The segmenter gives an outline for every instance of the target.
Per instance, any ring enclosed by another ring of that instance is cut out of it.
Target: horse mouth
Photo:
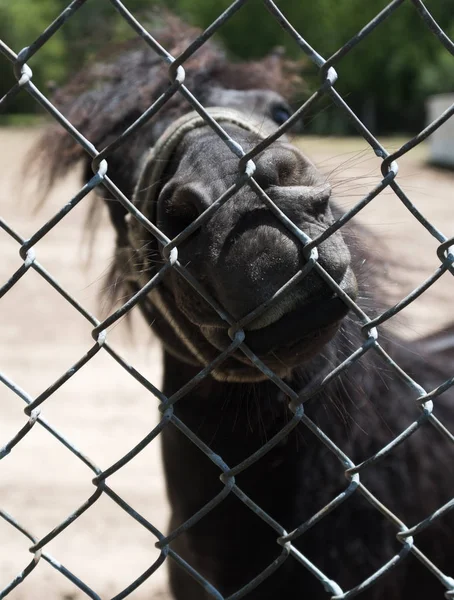
[[[245,345],[261,360],[278,375],[284,376],[296,365],[315,357],[332,338],[336,334],[343,319],[349,311],[347,304],[333,293],[327,297],[314,299],[288,312],[275,321],[259,329],[245,330]],[[219,327],[202,327],[202,331],[206,339],[219,350],[225,349],[231,341],[227,334],[227,330]],[[231,356],[228,362],[233,359],[244,365],[252,366],[250,360],[239,348]]]
[[[291,293],[283,297],[279,302],[245,325],[245,345],[269,367],[280,371],[283,364],[290,366],[315,357],[337,332],[342,321],[350,310],[348,304],[326,286],[317,294]],[[225,328],[217,327],[201,326],[202,332],[207,340],[219,350],[223,350],[230,342]],[[349,267],[344,273],[339,285],[343,292],[354,300],[357,294],[357,283],[352,271]],[[231,356],[241,362],[250,364],[249,358],[239,349]]]
[[[318,345],[317,340],[322,342],[321,338],[335,330],[348,312],[349,308],[343,300],[334,294],[326,298],[313,300],[285,314],[280,318],[272,323],[261,328],[246,331],[245,344],[260,357],[271,353],[276,353],[282,350],[296,350],[300,344],[309,346]]]

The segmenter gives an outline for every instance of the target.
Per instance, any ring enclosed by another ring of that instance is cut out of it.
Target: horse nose
[[[247,223],[239,222],[239,226],[228,236],[216,261],[210,264],[212,270],[210,279],[213,283],[215,294],[223,306],[236,318],[241,318],[266,301],[293,276],[298,269],[300,261],[300,249],[297,241],[292,238],[281,224],[265,211],[259,211],[255,218],[246,219]]]
[[[329,184],[313,165],[293,149],[280,148],[271,155],[266,153],[257,161],[254,179],[275,203],[290,219],[301,223],[301,219],[323,219],[330,216],[329,202],[331,197],[331,188]]]

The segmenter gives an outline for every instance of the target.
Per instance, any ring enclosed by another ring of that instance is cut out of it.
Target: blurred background
[[[454,91],[454,73],[452,57],[424,24],[413,6],[408,1],[338,64],[339,81],[336,87],[363,122],[376,134],[415,133],[423,127],[425,116],[425,100],[429,95]],[[58,86],[109,42],[126,40],[134,35],[109,2],[86,3],[40,51],[30,62],[36,84],[43,90]],[[345,43],[390,2],[386,0],[340,2],[336,0],[318,0],[314,2],[296,2],[292,0],[280,0],[279,7],[302,36],[326,59]],[[249,2],[217,33],[233,57],[242,58],[261,57],[277,47],[283,48],[288,56],[299,60],[306,85],[301,91],[301,98],[318,84],[319,76],[314,66],[304,58],[300,49],[259,2]],[[0,0],[0,36],[16,51],[30,44],[67,4],[67,0],[14,1]],[[161,0],[129,0],[124,3],[143,23],[157,18],[164,7],[196,26],[206,27],[230,4],[229,0]],[[311,134],[349,134],[354,132],[347,119],[328,106],[315,118],[306,120],[305,127]],[[454,36],[454,14],[452,0],[428,0],[427,7],[448,36]],[[8,108],[11,115],[36,113],[36,103],[24,93]],[[15,81],[7,60],[0,56],[0,96],[4,94]]]
[[[422,21],[411,2],[407,2],[335,66],[340,76],[335,88],[389,152],[397,149],[452,103],[454,88],[454,59]],[[104,352],[100,352],[42,405],[42,416],[104,470],[119,459],[155,427],[158,401]],[[91,325],[31,268],[0,301],[0,370],[34,399],[92,347]],[[44,536],[93,494],[92,471],[37,424],[0,464],[0,505],[38,538]],[[104,495],[81,517],[49,543],[44,549],[104,598],[112,598],[146,570],[158,556],[153,536]],[[9,103],[0,118],[0,210],[2,218],[25,239],[30,236],[67,203],[81,187],[81,173],[76,169],[54,188],[39,209],[39,180],[30,172],[27,156],[46,125],[46,114],[24,90]],[[83,201],[35,246],[38,260],[85,308],[101,319],[109,310],[101,295],[113,253],[114,236],[106,213],[101,220],[94,242],[84,231],[91,214],[89,198]],[[373,231],[361,240],[384,270],[390,256],[390,281],[379,291],[387,305],[402,298],[438,268],[437,243],[391,191],[386,189],[356,217]],[[329,179],[338,205],[347,211],[381,181],[380,160],[353,128],[345,113],[324,99],[304,118],[303,135],[294,139]],[[123,42],[136,35],[107,0],[90,0],[30,60],[35,84],[48,96],[113,41]],[[217,33],[233,59],[256,58],[277,50],[296,61],[302,80],[294,99],[296,107],[320,84],[319,72],[259,2],[251,0]],[[279,0],[278,5],[293,25],[326,60],[389,3],[385,0]],[[454,170],[434,168],[429,146],[423,143],[399,159],[398,182],[418,209],[448,237],[454,235]],[[111,487],[160,530],[166,532],[168,512],[159,455],[159,439],[109,479]],[[16,52],[33,42],[67,5],[69,0],[0,0],[0,38]],[[453,279],[448,273],[388,324],[402,337],[416,338],[452,322]],[[124,358],[158,387],[161,379],[160,347],[139,315],[133,314],[132,332],[121,322],[109,331],[109,342]],[[227,0],[123,0],[143,25],[158,23],[167,9],[193,24],[205,28],[231,3]],[[88,597],[43,560],[9,596],[8,600],[76,600]],[[0,591],[31,561],[30,541],[0,518]],[[0,388],[0,448],[26,424],[23,401],[3,384]],[[23,264],[17,242],[0,228],[0,286]],[[130,596],[133,600],[168,599],[165,571],[163,567]],[[454,36],[453,0],[427,0],[426,5],[448,36]],[[442,134],[444,164],[454,159],[452,119],[432,137]],[[0,97],[15,84],[10,62],[0,53]],[[368,264],[361,275],[367,278]]]

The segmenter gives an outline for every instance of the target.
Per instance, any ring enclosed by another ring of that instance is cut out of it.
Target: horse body
[[[310,401],[305,412],[348,456],[359,462],[371,456],[419,416],[404,384],[398,382],[371,358],[361,365],[353,366],[349,374]],[[290,532],[306,521],[348,487],[341,464],[307,428],[298,428],[236,479],[240,488],[273,519]],[[211,377],[175,405],[176,415],[231,467],[249,456],[281,429],[290,419],[285,399],[270,382],[248,383],[220,383]],[[172,547],[227,597],[256,577],[281,554],[276,532],[231,493],[221,504],[173,542]],[[403,549],[395,537],[396,531],[379,512],[358,495],[353,496],[292,543],[326,575],[345,589],[355,587]],[[449,499],[449,445],[427,425],[363,477],[365,484],[372,493],[408,525],[418,522]],[[177,428],[166,428],[162,434],[166,480],[173,513],[170,530],[182,524],[220,492],[219,471]],[[412,557],[407,557],[399,566],[364,593],[373,600],[385,597],[396,600],[433,596],[443,598],[443,588],[435,578]],[[300,594],[302,598],[323,599],[330,596],[320,582],[293,557],[289,557],[276,572],[245,597],[264,600]],[[418,535],[417,544],[443,572],[449,572],[452,559],[452,522],[447,516],[430,531]],[[446,374],[410,349],[400,347],[399,364],[413,374],[424,372],[428,388]],[[171,396],[199,370],[183,364],[166,352],[164,393]],[[201,586],[171,562],[171,580],[175,598],[186,600],[204,597]],[[286,382],[297,388],[312,375],[299,367]],[[449,423],[451,395],[437,406],[437,414],[443,423]],[[446,486],[439,482],[440,472],[446,474]]]
[[[242,186],[178,247],[179,260],[234,320],[245,319],[245,342],[261,360],[295,390],[305,389],[361,346],[358,324],[347,314],[348,308],[317,273],[306,274],[274,305],[252,319],[246,319],[260,304],[268,301],[289,279],[304,271],[307,260],[300,240],[271,213],[249,185]],[[178,135],[191,108],[175,96],[162,112],[109,159],[109,176],[125,193],[134,194],[136,206],[171,239],[213,205],[238,179],[238,160],[220,138],[202,122]],[[175,415],[231,468],[248,457],[281,430],[291,417],[286,396],[238,349],[174,405]],[[420,416],[414,396],[372,350],[306,403],[305,414],[357,464],[373,455]],[[235,478],[240,489],[288,533],[300,526],[349,486],[342,463],[301,423],[259,460]],[[171,542],[171,548],[225,597],[229,597],[275,562],[284,550],[275,531],[231,492],[210,512]],[[164,344],[164,395],[171,396],[232,343],[228,325],[191,287],[182,276],[172,270],[139,306]],[[294,541],[294,546],[330,579],[346,590],[358,585],[403,549],[395,537],[397,528],[357,492]],[[283,80],[279,65],[271,61],[232,68],[217,47],[207,43],[187,77],[198,84],[197,91],[206,105],[233,111],[222,126],[247,152],[278,125],[287,101],[277,91]],[[450,444],[428,424],[362,474],[366,487],[410,527],[449,500],[453,492],[448,477]],[[79,96],[80,89],[90,85],[90,73],[59,94],[69,119],[100,147],[108,143],[163,91],[163,83],[156,74],[156,60],[131,50],[102,72],[112,78]],[[314,239],[334,221],[328,183],[307,158],[286,140],[277,140],[256,158],[255,179],[283,213],[305,234]],[[168,494],[172,508],[171,531],[185,522],[223,489],[219,469],[183,434],[171,424],[161,431]],[[157,240],[126,215],[121,205],[108,198],[109,211],[118,236],[114,278],[131,293],[137,292],[163,263]],[[271,575],[245,596],[257,600],[297,597],[318,600],[330,596],[305,563],[290,555]],[[412,557],[407,557],[364,594],[370,599],[406,600],[433,595],[441,598],[443,589],[435,577]],[[449,377],[449,348],[431,356],[434,336],[412,348],[398,340],[383,343],[398,364],[430,391]],[[354,277],[363,252],[343,233],[336,232],[318,247],[318,262],[347,295],[359,302],[364,294]],[[416,537],[417,544],[444,573],[449,570],[452,558],[453,515],[448,515]],[[171,560],[171,587],[176,600],[195,600],[213,596]],[[54,175],[80,158],[77,148],[55,131],[44,142],[55,147]],[[87,106],[100,108],[135,76],[137,87],[101,123],[88,116]],[[156,176],[147,167],[159,158],[145,158],[150,148],[170,143],[169,128],[175,123],[176,138]],[[454,392],[448,391],[436,400],[436,413],[445,424],[454,422],[447,409]],[[268,72],[267,89],[261,89],[254,74]]]

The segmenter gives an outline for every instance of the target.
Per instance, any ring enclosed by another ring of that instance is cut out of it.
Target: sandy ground
[[[148,393],[102,350],[42,406],[42,416],[103,469],[115,462],[145,436],[157,421],[156,399]],[[41,393],[92,346],[91,326],[32,269],[0,301],[0,371],[33,397]],[[0,464],[0,506],[39,538],[48,533],[93,493],[92,472],[40,426],[36,425]],[[157,556],[154,536],[134,521],[110,499],[103,495],[85,514],[45,547],[47,552],[95,590],[102,599],[112,598],[150,566]],[[106,315],[98,296],[112,254],[113,238],[106,218],[102,223],[87,267],[88,240],[81,235],[89,203],[84,201],[35,247],[38,261],[85,307],[100,318]],[[360,216],[370,225],[378,239],[386,244],[394,263],[388,294],[398,299],[437,268],[436,242],[390,192],[383,193]],[[71,197],[78,185],[75,173],[55,189],[45,206],[36,212],[36,193],[28,183],[31,177],[21,167],[25,153],[36,136],[36,131],[0,129],[0,195],[1,217],[22,236],[27,238]],[[361,139],[331,140],[307,139],[303,144],[309,155],[332,179],[338,202],[346,210],[380,179],[379,162]],[[399,180],[419,210],[448,236],[454,235],[454,174],[425,167],[425,148],[418,148],[399,161]],[[165,530],[168,512],[161,471],[159,441],[155,441],[109,481],[112,488],[159,529]],[[442,326],[451,319],[454,282],[448,274],[392,323],[401,335],[413,338]],[[159,346],[143,326],[138,314],[134,316],[132,336],[122,322],[112,330],[108,339],[123,357],[157,385],[161,375]],[[12,600],[73,600],[88,597],[42,559],[30,576],[7,597]],[[30,562],[29,541],[0,518],[0,590]],[[23,402],[5,386],[1,386],[0,413],[0,448],[26,423]],[[0,229],[0,286],[21,266],[17,243]],[[129,598],[137,599],[167,599],[165,567],[160,569]],[[381,252],[374,239],[366,240],[372,251]],[[397,147],[399,142],[393,139],[386,148]]]

